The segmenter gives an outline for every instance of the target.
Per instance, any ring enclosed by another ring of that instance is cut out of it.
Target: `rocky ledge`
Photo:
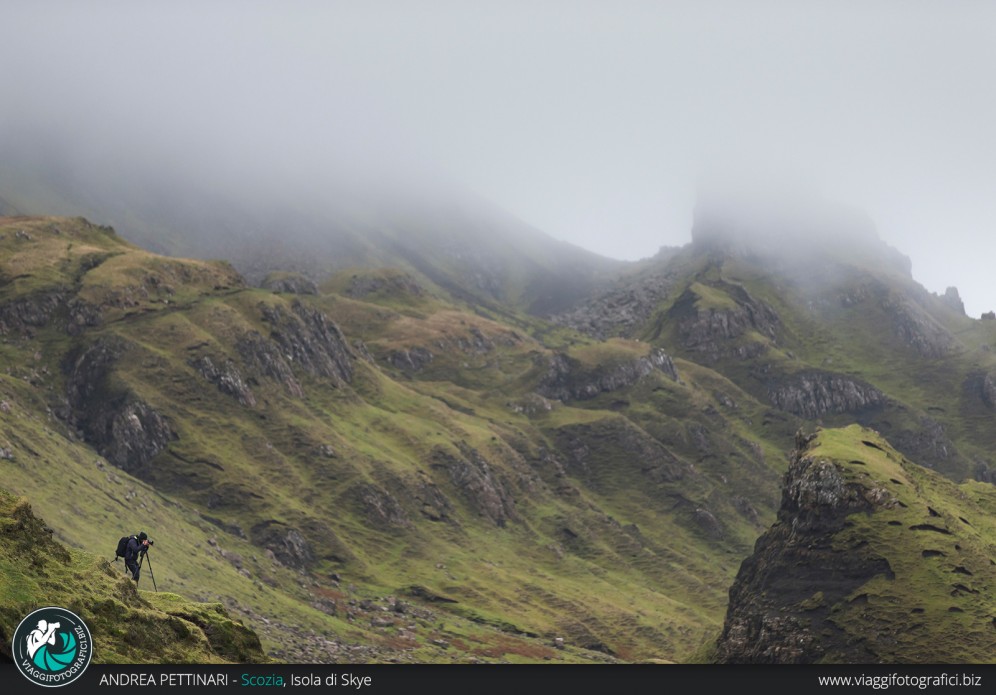
[[[632,385],[655,371],[659,371],[674,381],[678,381],[678,375],[671,357],[659,348],[652,348],[646,356],[630,360],[617,361],[609,364],[600,364],[588,369],[579,361],[563,353],[557,353],[550,358],[548,371],[543,378],[537,391],[543,397],[564,401],[592,399],[603,393],[615,391]]]
[[[836,534],[846,527],[847,516],[897,504],[895,499],[884,489],[847,481],[836,462],[809,452],[815,437],[799,435],[784,482],[782,502],[776,522],[757,542],[753,554],[744,561],[730,591],[730,602],[723,631],[717,645],[717,660],[723,663],[814,663],[831,651],[836,660],[862,662],[864,653],[852,653],[845,634],[833,623],[832,608],[873,577],[895,578],[888,561],[866,550],[842,548],[835,541]]]

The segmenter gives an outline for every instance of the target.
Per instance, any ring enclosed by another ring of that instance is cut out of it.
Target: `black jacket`
[[[137,561],[141,552],[145,552],[145,546],[135,537],[131,537],[126,546],[124,558],[126,562],[131,561]]]

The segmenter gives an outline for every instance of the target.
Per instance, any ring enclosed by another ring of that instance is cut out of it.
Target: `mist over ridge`
[[[158,589],[223,606],[258,634],[260,647],[276,663],[950,663],[992,660],[996,647],[996,323],[991,269],[996,225],[996,100],[985,86],[996,83],[996,6],[919,4],[705,0],[692,6],[636,0],[546,0],[489,6],[455,0],[144,5],[113,1],[94,8],[16,0],[6,5],[0,158],[0,516],[54,529],[56,539],[98,557],[126,530],[155,534]],[[17,579],[0,588],[0,632],[12,633],[21,604],[60,605],[47,579],[23,591]],[[113,601],[83,592],[81,610],[116,620]]]
[[[973,316],[991,308],[986,245],[996,221],[993,138],[987,136],[996,105],[982,85],[992,82],[995,49],[987,34],[994,9],[978,4],[946,9],[886,3],[863,9],[820,2],[798,9],[775,3],[708,2],[691,9],[671,5],[574,3],[513,4],[487,11],[440,1],[416,9],[393,3],[298,3],[286,12],[262,3],[162,8],[112,2],[84,10],[66,2],[45,13],[28,3],[12,3],[6,15],[11,37],[0,50],[9,71],[6,88],[8,108],[0,116],[1,183],[26,189],[28,203],[38,183],[13,169],[15,147],[35,171],[52,172],[91,216],[108,215],[127,233],[129,199],[168,209],[181,203],[183,189],[207,191],[190,215],[228,204],[243,210],[279,210],[314,219],[320,206],[367,216],[371,200],[444,198],[456,190],[475,191],[540,230],[606,256],[634,260],[690,240],[697,189],[703,173],[732,168],[763,178],[772,171],[799,170],[829,197],[857,207],[874,219],[881,238],[912,259],[914,276],[935,293],[957,284]]]

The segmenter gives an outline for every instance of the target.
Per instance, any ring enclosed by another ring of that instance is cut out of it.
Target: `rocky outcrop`
[[[923,309],[914,303],[893,297],[884,303],[884,309],[891,316],[894,334],[908,347],[924,358],[936,359],[949,355],[955,349],[956,341],[952,335]]]
[[[579,361],[563,353],[556,353],[549,359],[548,370],[537,389],[537,393],[544,397],[564,401],[591,399],[603,393],[611,392],[631,386],[657,370],[676,382],[679,378],[672,359],[661,348],[651,348],[647,356],[629,360],[617,360],[587,368]]]
[[[423,347],[417,346],[406,349],[400,349],[391,351],[386,357],[387,362],[397,369],[410,374],[415,373],[420,371],[433,361],[434,355],[431,351]]]
[[[667,313],[667,321],[676,323],[677,334],[684,348],[710,361],[715,361],[724,356],[729,356],[742,360],[750,359],[764,353],[767,348],[765,343],[749,339],[748,333],[754,332],[774,342],[781,321],[773,308],[753,297],[741,286],[730,283],[722,283],[715,287],[702,288],[702,292],[717,293],[721,301],[714,303],[706,300],[691,287],[685,290]]]
[[[41,328],[47,325],[58,308],[64,304],[66,297],[64,293],[56,291],[51,291],[15,299],[0,306],[0,335],[14,335],[29,336],[33,335],[35,329]]]
[[[98,326],[101,322],[101,312],[100,308],[89,303],[76,296],[68,302],[67,331],[70,335],[75,336],[81,335],[86,328]]]
[[[271,326],[271,338],[294,363],[311,375],[330,378],[341,385],[351,381],[353,368],[350,348],[339,327],[321,312],[295,300],[289,312],[279,306],[262,305],[263,320]]]
[[[722,663],[814,663],[830,653],[835,661],[861,662],[867,658],[863,646],[848,638],[833,623],[832,608],[873,577],[895,578],[888,561],[863,548],[840,547],[834,536],[845,527],[849,515],[894,507],[898,503],[886,489],[847,481],[838,464],[807,450],[813,438],[797,437],[797,446],[784,480],[782,501],[776,523],[757,541],[753,554],[744,561],[730,591],[730,600],[723,631],[717,643],[717,660]]]
[[[138,471],[147,465],[177,437],[168,419],[150,405],[128,390],[118,390],[111,386],[109,378],[113,366],[127,348],[123,341],[115,339],[99,339],[69,363],[67,378],[67,397],[70,423],[82,431],[84,438],[114,465],[129,472]]]
[[[517,518],[514,496],[505,482],[486,459],[475,449],[464,442],[456,443],[459,457],[441,447],[435,447],[431,457],[431,466],[435,469],[444,469],[453,485],[457,488],[473,509],[500,527],[504,527],[508,521]]]
[[[92,423],[92,431],[99,435],[95,440],[101,453],[114,465],[126,471],[139,471],[147,464],[173,440],[177,438],[167,418],[147,404],[135,398],[128,398],[124,404],[114,412],[101,413]]]
[[[299,295],[318,295],[318,286],[314,281],[300,273],[294,273],[282,272],[280,273],[271,273],[261,282],[261,287],[276,293],[285,293]]]
[[[965,382],[965,389],[968,395],[981,401],[987,408],[992,409],[996,408],[996,378],[992,374],[980,372],[977,372],[969,375]]]
[[[338,387],[351,382],[353,372],[352,353],[340,329],[321,312],[295,300],[289,311],[280,305],[260,305],[263,321],[269,324],[271,331],[268,338],[256,331],[247,332],[237,341],[236,348],[249,370],[279,381],[293,396],[302,397],[303,391],[295,376],[294,367],[314,376],[328,378]]]
[[[603,481],[622,475],[628,470],[638,471],[642,479],[648,483],[661,484],[670,483],[684,478],[691,470],[684,464],[661,443],[627,420],[612,418],[590,424],[570,425],[557,430],[556,438],[557,450],[565,459],[565,471],[598,490],[603,486]]]
[[[855,414],[886,405],[888,399],[881,391],[862,381],[836,373],[813,370],[807,370],[789,376],[768,386],[768,398],[778,408],[807,419],[816,419],[828,414],[850,413]]]
[[[45,327],[56,317],[64,318],[66,330],[69,334],[75,336],[81,334],[85,328],[99,325],[101,318],[100,309],[75,296],[71,297],[66,289],[60,288],[21,297],[0,305],[0,335],[17,335],[29,337],[33,336],[35,330]],[[87,269],[85,261],[83,267]],[[94,266],[100,263],[95,261]]]
[[[952,286],[947,288],[944,294],[940,296],[941,301],[947,306],[955,311],[960,315],[966,315],[964,304],[957,288]]]
[[[674,279],[668,274],[660,273],[629,282],[589,301],[585,301],[569,311],[551,317],[552,321],[602,340],[615,335],[630,336],[650,319],[660,303],[668,297]]]
[[[957,451],[954,445],[947,436],[943,426],[931,417],[924,416],[919,419],[917,427],[902,430],[890,435],[890,439],[895,447],[921,465],[943,471],[947,469],[947,463],[958,457]]]
[[[277,561],[286,566],[298,569],[304,569],[314,562],[315,556],[310,544],[299,530],[276,521],[265,521],[254,526],[250,531],[250,537],[252,542],[265,548],[271,552]]]
[[[217,387],[219,391],[236,399],[241,405],[251,407],[256,405],[256,399],[248,385],[231,360],[226,359],[220,362],[219,367],[207,356],[201,356],[188,362],[201,376]]]
[[[290,365],[276,344],[272,341],[265,338],[257,331],[250,331],[241,337],[236,343],[236,348],[243,361],[250,373],[269,377],[282,385],[290,394],[300,398],[304,396],[304,391],[296,379]]]
[[[368,483],[360,483],[349,491],[348,496],[358,501],[363,515],[373,526],[381,528],[386,527],[409,528],[412,524],[400,503],[393,495],[378,486]]]
[[[983,377],[981,387],[981,398],[986,405],[991,408],[996,408],[996,379],[991,375],[988,374]]]
[[[390,350],[382,357],[388,364],[410,375],[421,371],[431,364],[437,357],[451,355],[457,352],[472,356],[487,355],[500,347],[513,347],[522,343],[524,339],[517,332],[508,330],[487,334],[477,326],[471,326],[464,331],[448,331],[431,342],[432,349],[423,345],[411,345]]]

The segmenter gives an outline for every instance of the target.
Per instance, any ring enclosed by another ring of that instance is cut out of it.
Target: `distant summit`
[[[742,256],[752,256],[796,263],[819,257],[851,262],[864,260],[873,262],[911,276],[911,260],[879,239],[873,220],[864,212],[827,199],[813,189],[797,183],[748,182],[716,179],[704,183],[700,188],[694,214],[692,241],[695,246]]]

